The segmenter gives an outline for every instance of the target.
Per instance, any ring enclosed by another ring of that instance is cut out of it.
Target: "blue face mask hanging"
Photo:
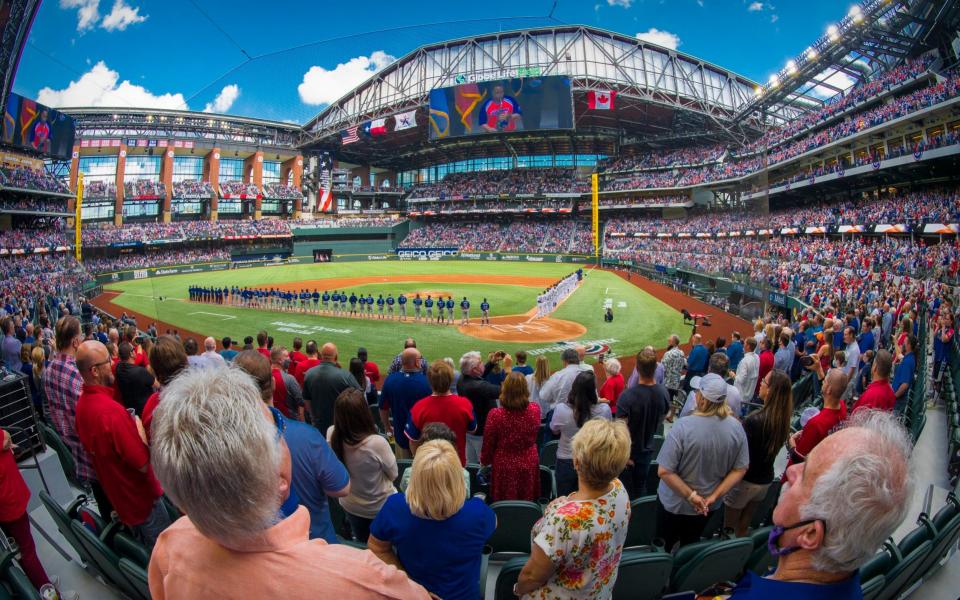
[[[820,519],[812,519],[797,523],[795,525],[786,527],[778,525],[771,530],[768,536],[768,550],[772,556],[777,557],[788,555],[802,548],[798,545],[789,546],[784,548],[778,547],[777,542],[780,537],[788,530],[808,525],[815,522]]]

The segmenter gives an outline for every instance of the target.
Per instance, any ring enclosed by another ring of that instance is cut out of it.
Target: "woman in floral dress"
[[[586,423],[573,438],[573,458],[579,481],[578,490],[551,503],[532,531],[531,555],[521,572],[513,592],[525,600],[605,599],[611,597],[630,518],[630,502],[627,492],[617,477],[626,465],[629,455],[630,437],[624,422],[593,419]]]
[[[492,409],[487,417],[480,460],[482,465],[492,465],[491,497],[493,501],[510,500],[536,501],[540,496],[539,459],[536,443],[541,421],[540,405],[530,402],[527,381],[522,373],[511,372],[501,388],[500,407]]]

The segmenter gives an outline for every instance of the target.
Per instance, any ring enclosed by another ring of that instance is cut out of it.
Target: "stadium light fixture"
[[[786,70],[789,75],[794,75],[797,71],[797,66],[795,60],[789,60],[786,64]]]
[[[779,77],[775,74],[774,74],[770,76],[769,81],[769,86],[771,89],[775,88],[779,85],[780,81]]]
[[[856,24],[860,24],[863,20],[863,16],[862,11],[859,5],[855,5],[851,7],[848,15],[852,20]]]
[[[817,57],[817,52],[813,47],[809,48],[806,55],[808,60],[811,61],[815,60]]]
[[[828,39],[832,42],[836,42],[839,37],[839,28],[835,25],[830,25],[827,29],[827,33]]]
[[[763,87],[759,85],[757,85],[754,91],[756,96],[760,97],[763,93]]]

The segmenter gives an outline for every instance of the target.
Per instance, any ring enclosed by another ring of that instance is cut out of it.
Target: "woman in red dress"
[[[540,495],[539,460],[536,441],[541,421],[539,404],[529,402],[529,391],[525,377],[520,372],[511,372],[501,386],[500,407],[492,409],[488,415],[484,433],[481,454],[481,464],[492,466],[491,496],[493,501],[512,500],[537,501]]]

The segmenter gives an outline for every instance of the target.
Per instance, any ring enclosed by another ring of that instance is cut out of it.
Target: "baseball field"
[[[586,268],[583,282],[547,319],[534,319],[537,295],[549,285],[576,270],[575,265],[543,263],[490,263],[472,261],[364,262],[285,265],[150,278],[107,285],[97,304],[118,316],[122,310],[136,317],[141,328],[156,320],[161,334],[171,327],[181,334],[240,340],[263,329],[275,338],[277,344],[290,346],[294,337],[337,344],[342,356],[353,356],[359,346],[367,347],[371,360],[385,365],[401,350],[404,337],[413,336],[428,359],[450,356],[457,360],[465,351],[525,350],[533,356],[546,355],[554,368],[559,366],[559,353],[567,343],[583,343],[591,354],[631,355],[648,344],[661,349],[668,335],[687,331],[678,308],[670,306],[613,273]],[[379,319],[375,308],[373,319],[191,302],[187,290],[192,286],[279,288],[294,291],[304,289],[378,295],[452,296],[456,302],[454,325],[414,322],[412,305],[407,303],[407,321]],[[461,327],[459,302],[466,296],[471,304],[471,324]],[[491,324],[480,326],[480,304],[485,297],[490,304]],[[609,306],[614,311],[613,323],[604,322],[604,310]]]

